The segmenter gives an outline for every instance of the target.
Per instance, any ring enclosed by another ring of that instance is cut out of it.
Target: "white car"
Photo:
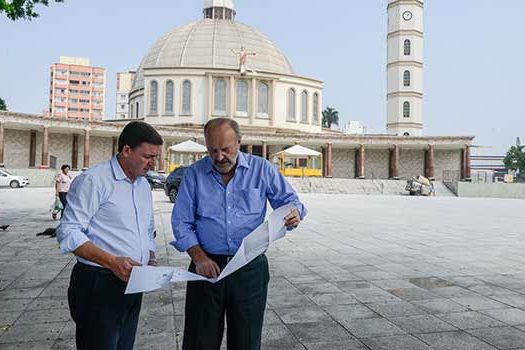
[[[0,187],[7,186],[8,186],[12,188],[24,187],[28,185],[29,185],[29,179],[25,177],[21,176],[17,176],[12,174],[6,170],[4,169],[0,169]]]

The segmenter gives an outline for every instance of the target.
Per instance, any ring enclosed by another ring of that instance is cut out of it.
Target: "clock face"
[[[404,12],[403,12],[402,16],[405,21],[409,21],[411,20],[413,16],[411,12],[410,11],[406,11]]]

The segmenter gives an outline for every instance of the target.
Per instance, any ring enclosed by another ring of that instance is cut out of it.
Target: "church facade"
[[[387,122],[385,135],[347,135],[322,128],[323,82],[319,79],[302,76],[294,72],[292,65],[277,46],[262,33],[236,20],[236,11],[232,0],[205,0],[203,19],[175,28],[157,40],[140,63],[129,99],[130,115],[132,119],[144,120],[157,128],[166,141],[158,165],[159,171],[167,170],[168,146],[190,139],[203,143],[202,125],[212,118],[227,117],[237,120],[243,132],[242,150],[267,158],[296,143],[322,152],[322,172],[325,177],[350,178],[404,179],[421,174],[439,180],[451,175],[456,179],[470,178],[470,146],[474,137],[423,137],[423,0],[388,0]],[[63,163],[71,164],[74,169],[86,168],[111,157],[116,151],[117,137],[127,120],[99,121],[59,119],[20,113],[0,112],[0,165],[12,169],[60,167]]]

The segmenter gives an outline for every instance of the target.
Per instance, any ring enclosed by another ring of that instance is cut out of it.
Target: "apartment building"
[[[92,120],[102,120],[105,112],[104,108],[105,102],[105,69],[91,66],[88,58],[73,57],[61,56],[58,63],[53,64],[50,68],[49,115],[53,117]]]
[[[128,72],[117,72],[117,81],[116,104],[116,110],[115,119],[128,119],[132,117],[129,112],[129,96],[135,76],[135,72],[130,71]]]

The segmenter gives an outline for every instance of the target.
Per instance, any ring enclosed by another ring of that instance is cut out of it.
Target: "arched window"
[[[319,95],[318,93],[314,93],[313,100],[313,117],[312,124],[318,124],[319,122]]]
[[[139,118],[139,103],[137,100],[135,110],[135,118]]]
[[[308,122],[308,95],[307,91],[303,91],[301,94],[301,122]]]
[[[191,83],[188,79],[183,82],[182,91],[182,114],[188,115],[191,114]]]
[[[406,118],[410,118],[410,102],[406,101],[403,104],[403,117]]]
[[[237,92],[236,107],[236,111],[245,114],[249,113],[248,112],[248,108],[249,102],[248,104],[249,94],[249,86],[247,81],[245,80],[239,80],[237,83]]]
[[[406,137],[411,135],[409,134],[411,133],[406,132],[402,135]]]
[[[158,110],[158,84],[155,80],[150,83],[150,114],[157,114]]]
[[[287,121],[295,121],[296,119],[296,93],[294,89],[290,89],[288,90],[287,103]]]
[[[411,55],[411,41],[407,39],[404,42],[404,55],[407,56]]]
[[[166,82],[165,101],[165,114],[169,114],[174,112],[173,104],[174,106],[174,85],[173,81],[169,80]]]
[[[217,79],[215,82],[214,106],[214,111],[218,114],[226,114],[226,81],[223,79]]]
[[[403,81],[404,87],[409,87],[411,84],[411,75],[410,71],[406,70],[403,75]]]
[[[258,113],[261,114],[268,114],[269,106],[269,87],[266,83],[262,82],[261,81],[258,85]]]

